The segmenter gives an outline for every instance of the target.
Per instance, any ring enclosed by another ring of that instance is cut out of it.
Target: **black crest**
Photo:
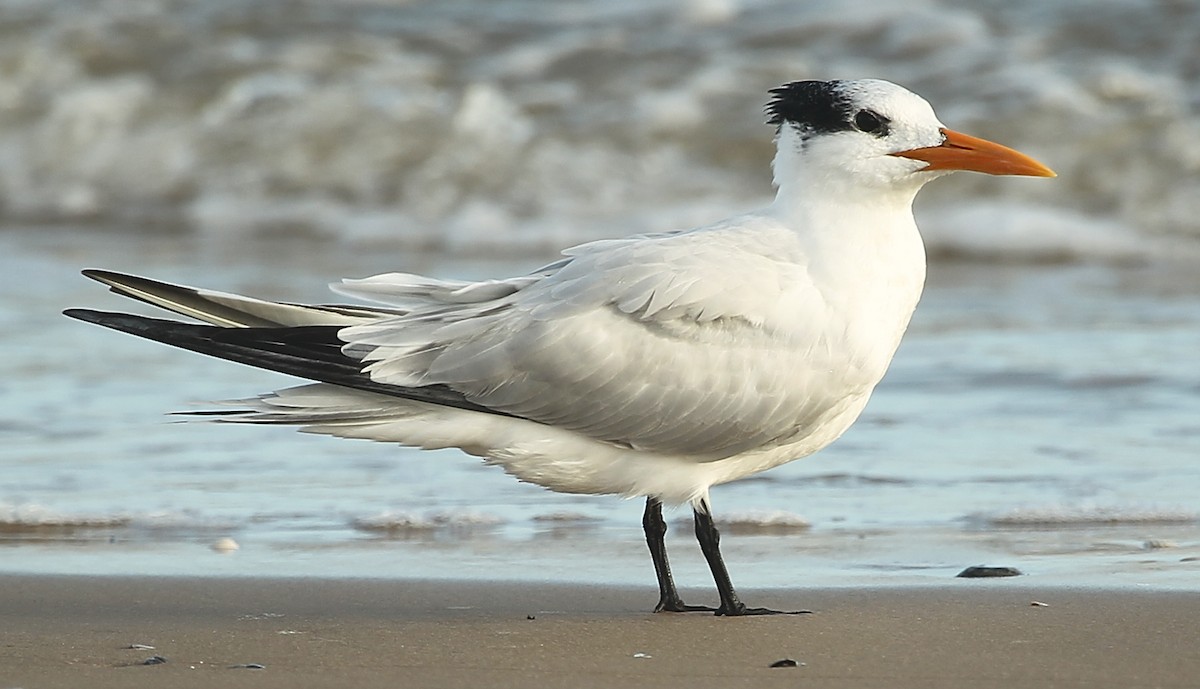
[[[765,107],[769,124],[780,127],[786,122],[797,126],[803,134],[835,132],[853,129],[852,103],[841,87],[843,82],[809,80],[789,83],[769,91],[772,97]]]

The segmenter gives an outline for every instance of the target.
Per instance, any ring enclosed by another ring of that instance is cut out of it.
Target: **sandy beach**
[[[1200,594],[1177,592],[1039,589],[1013,581],[956,581],[939,588],[746,591],[744,597],[756,604],[812,609],[813,614],[726,620],[705,615],[648,615],[653,590],[518,583],[488,584],[425,581],[6,576],[0,579],[0,687],[9,688],[103,687],[763,687],[788,686],[989,689],[993,687],[1195,687],[1200,679]],[[796,661],[795,667],[771,667],[784,658]],[[704,600],[706,592],[692,591],[690,600]],[[156,655],[167,662],[146,665]]]

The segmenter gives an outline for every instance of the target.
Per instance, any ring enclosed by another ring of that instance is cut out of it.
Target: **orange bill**
[[[975,171],[995,175],[1017,175],[1041,177],[1055,177],[1056,173],[1034,159],[1013,149],[986,140],[943,128],[944,141],[938,146],[919,148],[895,153],[891,155],[924,161],[930,164],[924,170],[962,170]]]

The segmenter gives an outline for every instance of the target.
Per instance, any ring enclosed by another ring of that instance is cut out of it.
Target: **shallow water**
[[[0,315],[6,333],[0,375],[0,571],[491,578],[651,582],[636,500],[560,495],[528,486],[453,450],[430,453],[273,429],[176,422],[162,413],[209,400],[239,397],[288,385],[289,379],[149,343],[65,319],[62,306],[130,307],[75,273],[81,265],[101,265],[274,297],[320,300],[329,277],[396,269],[482,277],[530,269],[543,261],[455,261],[435,254],[355,255],[320,242],[240,242],[235,251],[202,246],[190,238],[12,231],[0,267],[10,284],[37,287],[3,292]],[[1048,582],[1126,584],[1195,588],[1200,582],[1200,461],[1200,363],[1194,357],[1200,325],[1200,278],[1188,265],[986,264],[943,261],[932,265],[929,289],[894,364],[859,423],[840,441],[814,457],[714,490],[714,508],[726,524],[725,553],[742,586],[927,582],[947,578],[972,564],[1010,565]],[[672,517],[671,545],[680,582],[703,585],[708,580],[683,509]],[[241,544],[236,553],[220,554],[210,546],[226,536]]]
[[[636,501],[559,495],[522,484],[457,452],[428,453],[268,429],[177,422],[163,413],[290,385],[285,378],[157,346],[62,318],[62,307],[134,308],[77,275],[81,267],[102,267],[277,299],[323,301],[331,280],[395,270],[480,279],[532,269],[580,240],[695,225],[757,207],[770,197],[771,130],[761,122],[766,90],[792,79],[872,76],[895,80],[930,98],[946,125],[1005,142],[1043,159],[1061,174],[1053,181],[959,175],[930,185],[917,204],[931,258],[929,289],[894,365],[860,422],[842,440],[813,458],[713,491],[732,573],[741,586],[929,582],[981,563],[1016,566],[1044,581],[1200,588],[1200,228],[1199,3],[1140,0],[914,2],[885,9],[871,1],[693,0],[546,2],[398,2],[274,0],[67,0],[51,3],[0,1],[0,571],[537,578],[648,583],[651,575]],[[669,539],[681,583],[705,584],[707,575],[681,511]],[[241,550],[221,555],[209,546],[233,537]]]

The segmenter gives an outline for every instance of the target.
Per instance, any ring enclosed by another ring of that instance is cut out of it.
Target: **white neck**
[[[886,179],[861,168],[856,169],[853,160],[844,158],[838,166],[814,165],[811,158],[819,152],[802,150],[805,145],[793,128],[784,126],[780,132],[777,142],[777,152],[772,164],[777,194],[772,209],[778,217],[793,218],[803,226],[840,226],[846,223],[838,218],[847,213],[862,213],[864,222],[873,216],[911,218],[911,210],[916,194],[928,179],[913,178],[909,183],[899,183],[894,179]],[[834,217],[823,217],[822,209]],[[814,220],[833,221],[813,224]]]
[[[862,175],[861,171],[842,166],[814,165],[808,151],[788,150],[784,146],[801,142],[784,140],[774,163],[778,195],[766,212],[798,234],[808,258],[807,270],[817,284],[838,286],[839,306],[847,317],[847,327],[860,333],[865,350],[883,341],[889,345],[880,349],[889,360],[921,293],[925,275],[925,250],[912,213],[913,199],[925,180],[916,179],[910,184],[887,184]],[[886,368],[886,359],[874,363]]]

